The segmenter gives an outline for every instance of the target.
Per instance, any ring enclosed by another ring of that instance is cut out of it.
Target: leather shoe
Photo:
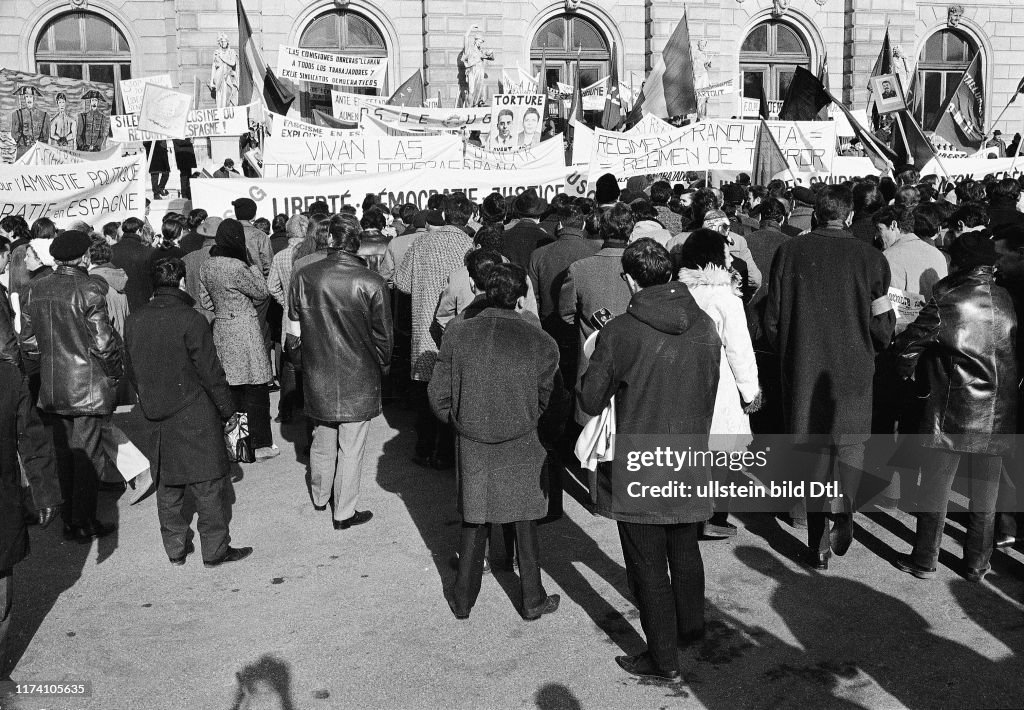
[[[253,547],[245,547],[237,548],[229,547],[224,555],[219,559],[211,561],[204,561],[204,567],[216,567],[224,563],[240,561],[251,555],[253,551]]]
[[[148,496],[155,488],[155,482],[151,475],[151,471],[148,469],[137,476],[133,481],[133,491],[129,500],[129,505],[135,505]]]
[[[810,568],[821,571],[827,570],[829,565],[829,560],[831,556],[831,552],[821,552],[813,550],[809,550],[806,554],[805,562]]]
[[[453,598],[449,597],[447,600],[449,606],[452,612],[456,619],[463,620],[468,619],[470,615],[470,610],[463,611],[458,609],[455,602]]]
[[[853,541],[854,529],[854,523],[851,514],[842,514],[837,517],[830,532],[830,546],[832,550],[837,556],[844,556],[849,549]]]
[[[69,525],[65,524],[63,530],[63,536],[65,540],[85,544],[91,542],[92,536],[88,528],[83,526]]]
[[[334,520],[333,525],[335,530],[345,530],[355,526],[363,524],[367,522],[373,517],[373,512],[366,510],[368,511],[356,511],[353,516],[343,521]]]
[[[657,668],[647,652],[633,656],[618,656],[614,659],[618,665],[629,674],[644,678],[649,678],[671,682],[679,681],[681,677],[680,671],[674,669],[669,670]]]
[[[103,523],[98,520],[93,520],[88,524],[87,529],[93,538],[102,538],[116,531],[117,526],[113,524],[108,525]]]
[[[185,564],[187,556],[195,551],[194,545],[190,540],[186,546],[183,554],[179,557],[169,558],[170,563],[175,566],[182,566]]]
[[[547,596],[540,606],[533,609],[524,609],[523,618],[528,621],[540,619],[542,615],[552,613],[558,609],[560,602],[560,595],[556,594],[552,594]]]
[[[894,563],[897,568],[902,571],[911,574],[917,578],[926,580],[934,578],[937,572],[937,568],[926,568],[915,563],[909,555],[899,555],[896,559]]]
[[[965,571],[965,577],[969,582],[980,583],[991,568],[989,565],[984,568],[977,568],[967,567]]]

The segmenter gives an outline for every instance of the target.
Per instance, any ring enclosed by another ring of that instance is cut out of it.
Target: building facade
[[[975,54],[981,54],[987,121],[991,121],[1013,94],[1023,71],[1024,9],[1004,0],[957,0],[957,4],[914,0],[596,0],[244,0],[267,62],[273,67],[280,43],[331,51],[388,57],[388,88],[393,89],[418,68],[424,68],[428,97],[440,96],[443,106],[454,106],[458,95],[458,59],[467,29],[477,24],[496,59],[488,64],[487,93],[495,93],[503,70],[513,73],[517,66],[535,74],[544,60],[549,80],[574,81],[573,61],[579,56],[582,86],[606,76],[614,60],[622,83],[640,85],[686,9],[698,84],[734,79],[739,86],[763,85],[769,101],[781,101],[797,65],[816,72],[826,63],[831,91],[855,109],[867,103],[867,82],[887,29],[897,56],[897,68],[908,82],[915,71],[922,102],[918,110],[926,124]],[[167,72],[183,90],[208,82],[219,32],[227,33],[233,47],[237,41],[235,0],[7,0],[0,7],[0,67],[106,82]],[[314,107],[329,108],[329,86],[307,85],[300,110],[306,115]],[[738,113],[738,93],[710,99],[709,114],[729,116]],[[1024,120],[1020,108],[1008,111],[998,127],[1013,134]],[[215,105],[208,91],[202,90],[204,105]]]

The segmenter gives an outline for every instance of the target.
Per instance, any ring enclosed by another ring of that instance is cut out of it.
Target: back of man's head
[[[482,248],[469,251],[465,258],[465,264],[470,277],[478,293],[486,292],[487,276],[495,265],[504,263],[499,252],[489,249]]]
[[[651,185],[650,192],[651,202],[656,206],[666,206],[673,195],[672,187],[668,181],[656,181]]]
[[[1014,178],[1004,178],[993,186],[990,195],[993,200],[998,199],[1002,201],[1011,201],[1015,203],[1019,200],[1021,191],[1019,183]]]
[[[781,224],[787,215],[787,211],[786,207],[780,200],[773,198],[766,198],[760,205],[759,217],[763,221],[772,221]]]
[[[473,204],[463,192],[457,192],[448,195],[445,204],[444,210],[447,223],[454,226],[461,227],[466,225],[473,213]]]
[[[513,264],[499,263],[492,267],[486,278],[486,292],[488,301],[492,306],[507,310],[515,309],[520,298],[524,298],[527,294],[526,273],[520,266]]]
[[[586,221],[586,217],[578,205],[571,203],[564,203],[557,209],[556,214],[560,228],[565,228],[582,229]]]
[[[504,228],[499,224],[484,224],[476,233],[473,239],[474,245],[480,249],[501,252],[503,247]]]
[[[601,238],[606,242],[627,242],[633,230],[635,223],[631,208],[627,205],[620,203],[615,203],[612,207],[608,208],[601,219],[599,230]]]
[[[817,194],[815,208],[815,214],[819,223],[823,225],[829,222],[844,221],[848,219],[853,209],[853,198],[850,190],[841,186],[830,185]]]
[[[668,251],[654,240],[649,238],[640,238],[625,248],[622,259],[623,272],[631,277],[637,284],[641,288],[667,283],[672,277],[673,269],[671,259]]]
[[[353,254],[358,252],[360,245],[360,235],[362,228],[358,220],[353,216],[345,214],[338,214],[331,218],[329,225],[329,230],[331,241],[331,246],[342,251]]]
[[[150,278],[153,289],[164,287],[177,288],[186,274],[186,266],[183,260],[178,258],[159,259],[150,267]]]

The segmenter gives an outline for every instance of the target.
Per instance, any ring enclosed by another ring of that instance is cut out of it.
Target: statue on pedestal
[[[485,61],[494,61],[494,52],[484,49],[484,42],[479,25],[474,24],[467,31],[464,37],[464,47],[458,58],[460,87],[459,107],[476,106],[483,101],[483,83],[487,76],[485,70]]]
[[[218,108],[237,105],[238,97],[238,78],[237,73],[238,57],[236,51],[230,48],[227,34],[221,33],[218,37],[219,48],[215,51],[212,66],[209,88]]]

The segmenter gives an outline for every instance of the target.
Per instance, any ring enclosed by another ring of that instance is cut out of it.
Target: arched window
[[[93,12],[77,11],[60,15],[46,24],[36,41],[35,56],[38,73],[108,84],[131,78],[131,52],[124,34],[107,18]]]
[[[354,12],[343,10],[337,10],[318,16],[303,31],[299,41],[299,47],[340,54],[387,58],[388,53],[382,34],[369,19]],[[308,118],[314,108],[330,114],[332,110],[330,85],[302,82],[301,114]],[[376,89],[352,87],[340,87],[346,92],[377,95]]]
[[[803,37],[793,26],[777,20],[770,20],[757,25],[748,33],[741,46],[740,61],[744,96],[754,98],[759,96],[762,86],[772,114],[777,114],[798,66],[811,70],[811,53]]]
[[[930,130],[935,122],[944,102],[955,89],[960,78],[977,53],[978,49],[974,41],[965,33],[952,29],[943,29],[928,37],[921,52],[917,68],[917,88],[915,100],[915,110],[917,117],[925,128]]]
[[[557,81],[572,85],[575,81],[575,60],[580,57],[580,85],[583,89],[609,75],[611,55],[608,41],[598,27],[588,19],[574,14],[565,14],[553,18],[542,25],[534,37],[530,48],[531,72],[535,77],[540,70],[542,61],[546,61],[546,87],[557,87]]]

